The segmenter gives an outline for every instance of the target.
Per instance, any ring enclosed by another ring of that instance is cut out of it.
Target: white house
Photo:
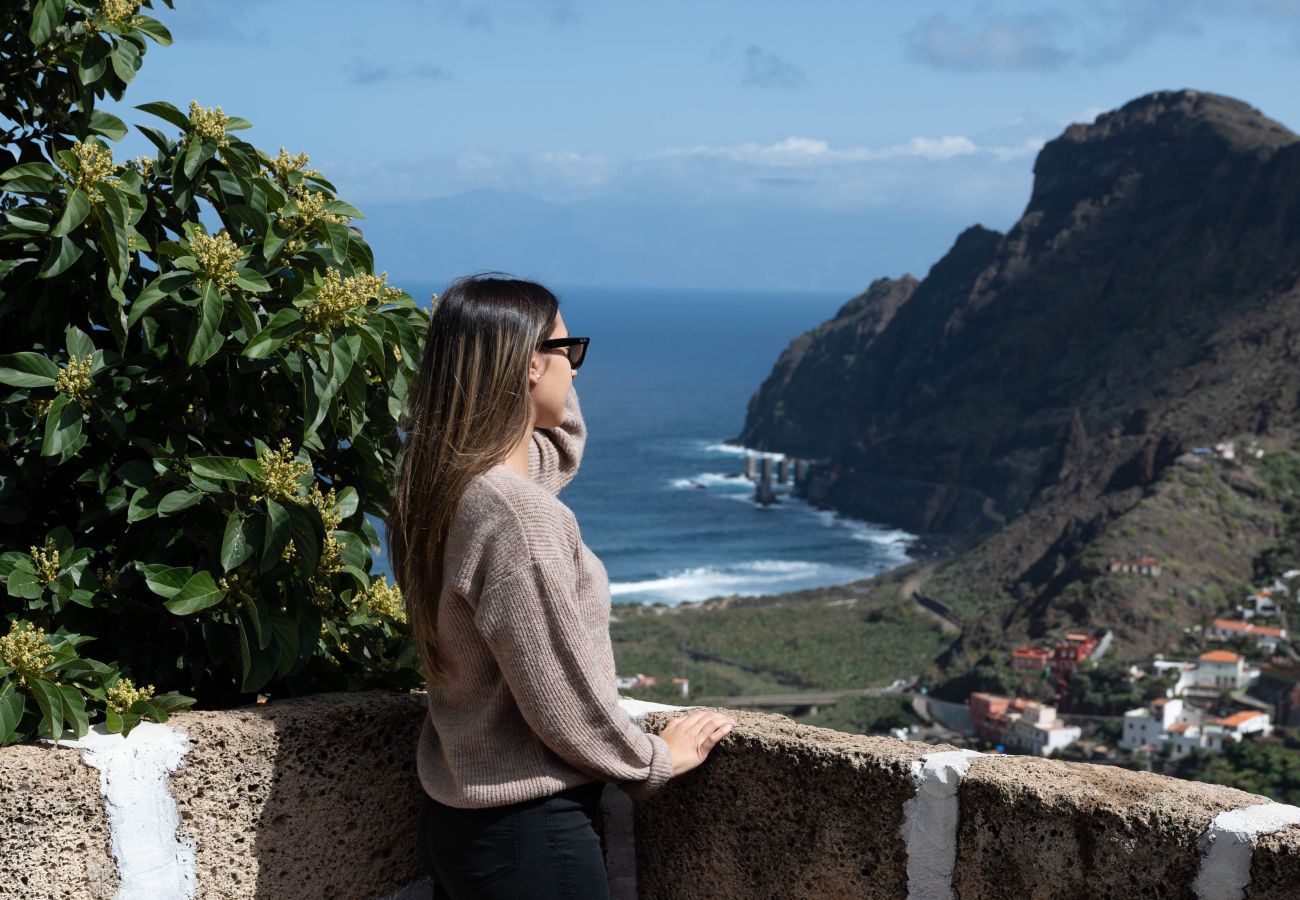
[[[1081,737],[1082,729],[1077,726],[1068,726],[1058,719],[1056,708],[1033,701],[1020,712],[1008,712],[1006,716],[1007,721],[1002,731],[1003,743],[1009,747],[1034,754],[1047,756],[1058,750],[1071,744]]]
[[[1252,639],[1258,648],[1274,651],[1286,637],[1286,629],[1259,625],[1244,620],[1224,619],[1215,619],[1210,627],[1206,629],[1206,634],[1209,639],[1226,640],[1237,637],[1246,637]]]
[[[1165,740],[1170,729],[1178,725],[1189,726],[1200,726],[1204,712],[1197,707],[1185,707],[1183,699],[1175,698],[1158,698],[1145,707],[1125,712],[1123,730],[1119,743],[1120,748],[1131,750],[1146,746],[1156,748]]]
[[[1266,588],[1246,596],[1245,605],[1237,605],[1237,609],[1241,614],[1243,619],[1249,619],[1257,617],[1270,617],[1278,615],[1278,604],[1274,594],[1274,588]],[[1286,594],[1286,586],[1281,584],[1281,593]]]
[[[1247,668],[1244,657],[1234,652],[1223,650],[1216,650],[1203,653],[1198,657],[1198,663],[1195,673],[1194,687],[1202,689],[1227,690],[1238,690],[1246,687],[1259,676],[1259,668]]]
[[[1133,750],[1145,747],[1152,750],[1167,744],[1171,759],[1179,759],[1198,749],[1220,753],[1227,741],[1240,742],[1247,733],[1271,734],[1272,728],[1268,713],[1252,710],[1244,711],[1225,718],[1206,717],[1204,711],[1195,707],[1185,707],[1180,699],[1158,698],[1147,707],[1127,711],[1124,718],[1124,729],[1118,745],[1124,749]]]
[[[1221,736],[1223,740],[1232,740],[1239,743],[1247,734],[1271,735],[1273,728],[1269,713],[1258,710],[1245,710],[1224,718],[1213,718],[1208,720],[1204,727],[1205,732]]]

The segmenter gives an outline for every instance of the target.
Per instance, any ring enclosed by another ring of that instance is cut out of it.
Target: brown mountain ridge
[[[965,551],[941,566],[927,587],[972,616],[955,652],[1106,615],[1118,621],[1116,648],[1147,652],[1171,639],[1154,621],[1202,618],[1211,601],[1160,601],[1133,613],[1130,595],[1093,609],[1069,585],[1097,573],[1099,550],[1180,553],[1173,518],[1187,519],[1173,503],[1160,542],[1122,521],[1188,490],[1254,490],[1256,527],[1234,527],[1225,548],[1179,570],[1188,585],[1249,579],[1254,558],[1275,540],[1292,499],[1276,492],[1277,480],[1241,472],[1234,487],[1183,478],[1189,450],[1227,438],[1256,439],[1271,450],[1293,447],[1300,396],[1300,137],[1240,100],[1194,90],[1149,93],[1086,124],[1073,124],[1038,153],[1032,196],[1022,217],[1005,235],[978,225],[966,230],[924,277],[879,278],[828,321],[792,340],[750,402],[740,444],[823,459],[832,481],[816,500],[845,513],[949,540]],[[1192,528],[1204,545],[1206,522]]]

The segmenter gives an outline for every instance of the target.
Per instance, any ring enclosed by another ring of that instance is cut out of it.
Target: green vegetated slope
[[[1300,454],[1288,446],[1239,465],[1191,455],[1180,457],[1154,484],[1134,492],[1129,507],[1111,517],[1080,521],[1063,529],[1048,551],[1009,576],[1003,564],[1042,522],[1039,516],[1023,516],[972,550],[938,567],[922,590],[950,605],[963,622],[963,636],[926,674],[937,680],[959,676],[995,648],[1006,649],[1021,641],[1046,640],[1068,628],[1082,625],[1109,628],[1115,635],[1110,655],[1118,660],[1145,661],[1158,652],[1169,654],[1187,650],[1185,629],[1207,625],[1215,617],[1236,617],[1233,608],[1254,587],[1296,563],[1289,554],[1296,544]],[[1159,556],[1163,566],[1159,578],[1107,571],[1111,557]]]
[[[864,588],[860,583],[770,597],[725,598],[674,607],[638,604],[616,605],[610,629],[619,675],[642,673],[659,677],[660,685],[633,693],[636,697],[664,702],[681,702],[680,689],[670,684],[673,677],[690,678],[690,699],[758,693],[848,689],[886,685],[895,679],[916,673],[952,640],[935,622],[900,597],[895,583],[886,581]]]

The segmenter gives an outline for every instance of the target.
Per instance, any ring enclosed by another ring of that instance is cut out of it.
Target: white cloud
[[[914,137],[906,143],[879,147],[850,147],[835,149],[822,139],[792,136],[768,145],[749,142],[730,146],[703,145],[687,148],[669,148],[657,155],[666,158],[687,157],[722,159],[759,166],[798,167],[911,159],[939,161],[965,155],[983,154],[1006,160],[1032,155],[1042,146],[1043,139],[1037,136],[1017,145],[1003,146],[981,146],[965,136],[949,135],[936,138]]]
[[[918,136],[901,143],[877,146],[835,146],[823,139],[796,135],[772,143],[702,144],[622,158],[571,149],[525,154],[501,154],[475,149],[396,164],[380,160],[330,173],[345,195],[374,202],[452,195],[480,189],[515,192],[545,200],[563,202],[602,198],[629,201],[675,202],[690,205],[749,203],[778,208],[930,210],[979,216],[990,207],[1010,216],[1027,195],[1032,178],[1031,157],[1043,146],[1044,138],[1018,129],[1003,140],[982,140],[960,135]]]

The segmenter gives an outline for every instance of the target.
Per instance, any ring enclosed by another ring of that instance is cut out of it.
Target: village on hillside
[[[1072,678],[1105,655],[1113,638],[1110,630],[1073,629],[1048,646],[1022,645],[1011,650],[1011,665],[1017,673],[1041,673],[1049,700],[973,691],[962,708],[932,700],[928,705],[935,718],[966,738],[969,745],[993,751],[1053,755],[1070,748],[1066,756],[1094,761],[1177,760],[1196,750],[1218,753],[1229,743],[1271,734],[1276,724],[1300,725],[1300,662],[1287,642],[1286,616],[1300,594],[1300,568],[1254,590],[1205,628],[1193,625],[1185,631],[1189,644],[1206,648],[1186,659],[1167,659],[1158,654],[1144,664],[1129,666],[1127,680],[1136,692],[1150,694],[1153,681],[1161,695],[1118,716],[1076,714],[1069,710]],[[1162,566],[1159,558],[1111,559],[1110,570],[1158,577]]]

